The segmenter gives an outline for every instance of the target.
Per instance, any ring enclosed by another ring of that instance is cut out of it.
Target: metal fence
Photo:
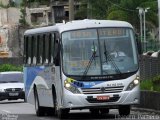
[[[155,76],[160,75],[160,57],[153,57],[145,55],[142,55],[140,58],[140,72],[141,80],[145,80],[155,77]]]

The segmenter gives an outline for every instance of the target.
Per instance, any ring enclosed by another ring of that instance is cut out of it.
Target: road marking
[[[12,113],[10,111],[4,110],[0,110],[7,113]]]

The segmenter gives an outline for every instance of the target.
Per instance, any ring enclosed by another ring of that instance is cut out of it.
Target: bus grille
[[[84,95],[85,94],[99,94],[112,93],[119,93],[123,91],[124,86],[120,86],[116,87],[108,87],[100,88],[102,87],[90,88],[81,88],[81,89]]]

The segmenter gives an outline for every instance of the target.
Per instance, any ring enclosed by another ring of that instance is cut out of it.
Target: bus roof
[[[131,24],[127,22],[123,21],[111,20],[92,20],[86,19],[84,20],[77,20],[65,23],[61,23],[51,26],[38,28],[27,30],[25,33],[25,35],[40,33],[55,31],[59,31],[60,33],[64,31],[74,30],[79,29],[94,28],[110,27],[126,27],[133,28]]]

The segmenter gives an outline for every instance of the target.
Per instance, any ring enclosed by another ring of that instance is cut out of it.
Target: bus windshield
[[[81,30],[69,31],[62,33],[62,39],[63,49],[62,53],[63,57],[63,70],[65,74],[70,75],[88,76],[97,75],[110,75],[126,73],[137,71],[138,67],[137,54],[133,30],[129,28],[100,28],[98,29],[87,29]]]

